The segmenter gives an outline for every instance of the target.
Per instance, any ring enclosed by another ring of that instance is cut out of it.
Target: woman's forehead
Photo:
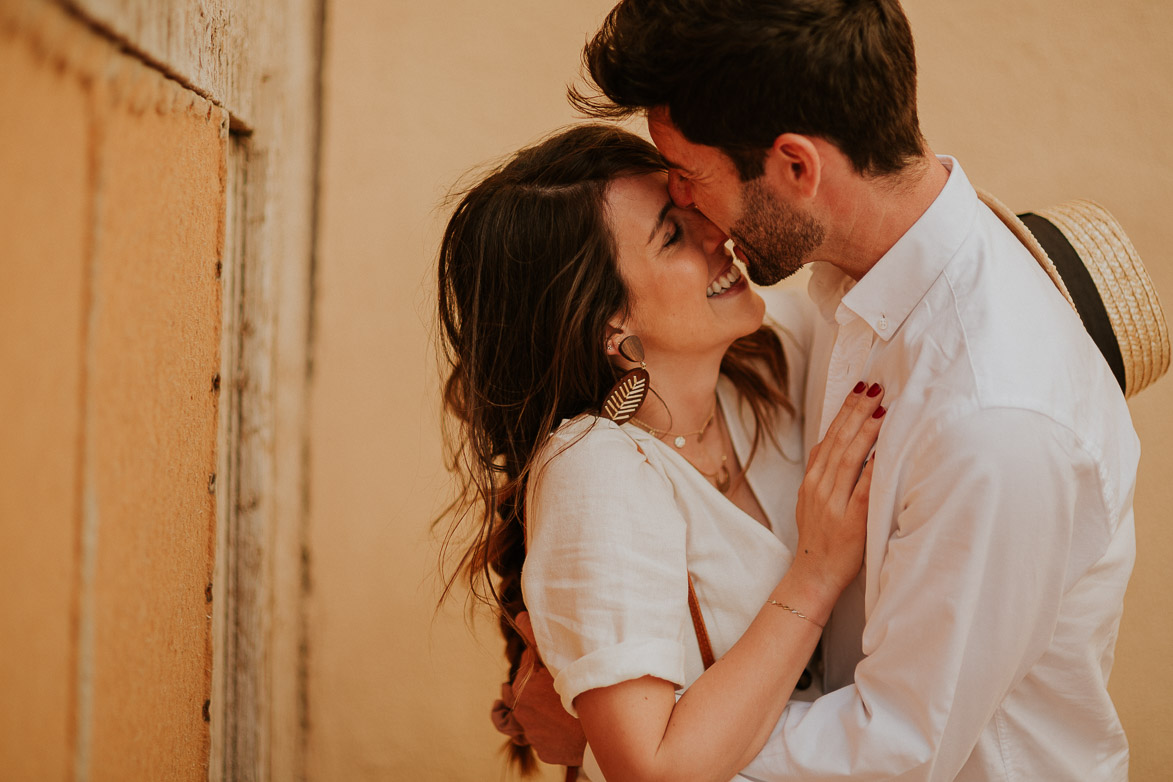
[[[621,241],[627,240],[646,244],[662,222],[671,204],[667,186],[667,174],[663,172],[646,173],[614,179],[607,188],[606,197],[609,221],[617,239]]]

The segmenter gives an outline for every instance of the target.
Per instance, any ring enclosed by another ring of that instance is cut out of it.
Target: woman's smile
[[[730,293],[736,293],[748,286],[744,283],[743,275],[737,265],[731,262],[710,284],[707,290],[707,297],[712,298],[723,296]]]

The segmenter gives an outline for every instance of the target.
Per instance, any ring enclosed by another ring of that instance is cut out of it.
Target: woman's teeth
[[[711,297],[722,294],[735,284],[741,279],[741,273],[737,265],[732,265],[730,270],[710,284],[707,293],[707,297]]]

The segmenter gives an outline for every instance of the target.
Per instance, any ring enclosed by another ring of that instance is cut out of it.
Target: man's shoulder
[[[1032,256],[992,213],[985,209],[965,247],[947,267],[930,300],[928,322],[922,325],[922,338],[932,340],[934,333],[956,330],[956,355],[968,365],[979,408],[1016,407],[1035,410],[1074,427],[1089,404],[1127,414],[1122,395],[1110,369],[1074,310]]]
[[[1019,417],[1034,420],[1033,427],[1066,429],[1093,458],[1121,476],[1134,471],[1139,447],[1127,407],[1114,375],[1073,309],[1026,249],[991,213],[982,215],[965,243],[920,305],[905,335],[910,383],[930,390],[925,415],[935,419],[928,428],[941,428],[949,421],[974,421],[980,430],[984,419],[1004,419],[1006,410],[1022,411]]]

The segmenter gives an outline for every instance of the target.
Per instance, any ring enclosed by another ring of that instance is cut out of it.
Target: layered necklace
[[[702,442],[705,434],[715,417],[717,401],[714,396],[713,408],[701,428],[692,432],[678,433],[655,428],[635,417],[630,418],[629,422],[653,436],[666,442],[670,442],[679,450],[685,446],[689,437],[696,436],[698,443]],[[720,464],[715,472],[710,473],[703,470],[681,452],[682,457],[717,488],[722,494],[727,493],[731,485],[731,477],[727,465],[727,456],[722,452]]]
[[[688,437],[697,436],[699,442],[703,440],[704,435],[715,416],[716,406],[716,400],[714,400],[713,408],[705,422],[699,430],[683,433],[676,433],[655,428],[635,417],[630,418],[630,422],[647,432],[654,437],[661,439],[672,438],[671,442],[678,449],[682,449],[685,445]]]

